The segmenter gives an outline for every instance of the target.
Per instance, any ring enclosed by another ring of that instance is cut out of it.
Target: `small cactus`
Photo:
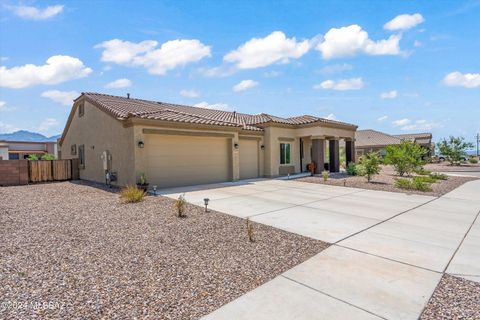
[[[247,218],[246,221],[247,228],[247,232],[248,238],[250,242],[255,242],[254,235],[253,225],[252,224],[249,218]]]

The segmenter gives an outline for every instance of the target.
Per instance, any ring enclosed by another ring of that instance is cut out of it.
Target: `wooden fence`
[[[29,182],[36,182],[59,181],[77,179],[79,178],[78,163],[78,159],[73,159],[69,160],[46,160],[28,161]]]

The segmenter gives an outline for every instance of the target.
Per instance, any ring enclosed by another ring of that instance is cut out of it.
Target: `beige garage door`
[[[258,173],[258,140],[254,140],[240,139],[239,142],[240,171],[240,179],[244,179],[255,178],[259,176]]]
[[[185,136],[163,135],[146,135],[145,148],[147,152],[147,177],[151,185],[156,185],[160,187],[184,186],[209,183],[222,182],[230,180],[230,161],[229,150],[231,150],[230,139],[226,138]]]

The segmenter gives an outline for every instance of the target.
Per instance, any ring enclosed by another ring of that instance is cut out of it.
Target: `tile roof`
[[[380,146],[390,145],[395,144],[400,144],[401,139],[375,130],[367,129],[369,130],[360,130],[356,131],[355,139],[356,137],[355,146],[357,147]]]
[[[133,117],[138,118],[201,124],[218,125],[223,126],[240,127],[245,130],[262,131],[262,124],[269,123],[276,123],[290,125],[301,125],[318,122],[337,124],[356,128],[356,126],[351,124],[307,115],[287,118],[283,118],[263,113],[255,115],[219,110],[196,107],[130,98],[97,93],[87,92],[82,94],[77,100],[82,96],[119,120],[125,120]]]
[[[414,140],[421,139],[430,139],[432,138],[432,134],[430,133],[414,133],[412,134],[406,134],[392,135],[395,137],[402,139],[406,139],[416,141]]]

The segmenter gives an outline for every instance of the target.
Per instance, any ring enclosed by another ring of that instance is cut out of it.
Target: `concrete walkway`
[[[425,306],[444,272],[480,282],[480,180],[469,182],[441,198],[311,184],[294,181],[266,180],[256,180],[180,189],[166,190],[162,193],[175,199],[184,190],[189,201],[203,206],[203,197],[211,198],[209,208],[269,225],[285,230],[334,244],[319,254],[208,315],[206,319],[417,319]]]

